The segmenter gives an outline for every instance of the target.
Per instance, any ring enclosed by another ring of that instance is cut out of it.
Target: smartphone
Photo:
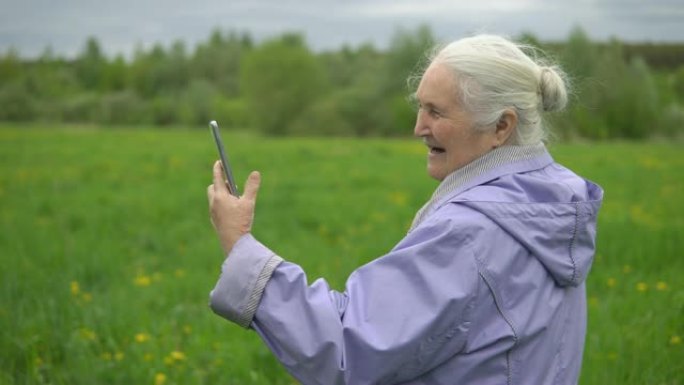
[[[228,157],[224,147],[220,136],[219,131],[218,123],[214,120],[209,123],[210,128],[212,132],[220,157],[222,164],[228,189],[231,194],[237,197],[239,196],[238,190],[234,180],[232,170],[228,161]]]

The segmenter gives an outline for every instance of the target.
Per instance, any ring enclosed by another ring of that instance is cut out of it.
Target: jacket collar
[[[538,144],[522,146],[508,145],[500,147],[490,151],[468,164],[448,175],[438,186],[430,199],[417,213],[409,230],[409,233],[415,228],[430,214],[447,202],[453,197],[471,188],[507,174],[526,172],[542,168],[553,163],[553,159],[542,142]]]

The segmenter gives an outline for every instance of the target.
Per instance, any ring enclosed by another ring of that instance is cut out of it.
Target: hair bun
[[[565,108],[568,99],[565,78],[564,80],[564,75],[558,67],[553,66],[551,67],[543,66],[541,68],[539,82],[539,90],[541,99],[541,103],[543,110],[548,112],[559,111]]]

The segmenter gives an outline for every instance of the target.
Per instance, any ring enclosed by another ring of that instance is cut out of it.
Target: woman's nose
[[[429,128],[426,120],[423,116],[423,111],[422,109],[418,109],[416,117],[416,122],[414,128],[414,136],[419,137],[426,136],[429,132]]]

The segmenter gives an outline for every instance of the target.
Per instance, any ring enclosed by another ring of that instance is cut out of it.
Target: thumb
[[[258,171],[254,171],[249,174],[245,187],[243,198],[245,198],[254,201],[256,200],[257,195],[260,185],[260,174]]]

